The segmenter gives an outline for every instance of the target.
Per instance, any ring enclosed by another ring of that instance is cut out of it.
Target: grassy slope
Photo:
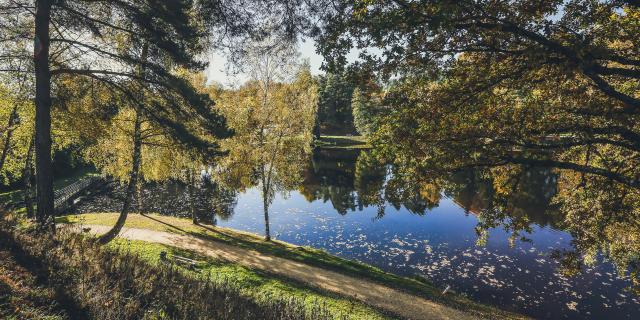
[[[55,301],[55,294],[52,289],[37,284],[37,276],[17,265],[15,261],[10,257],[6,255],[6,251],[0,250],[0,318],[5,319],[40,319],[61,320],[66,318],[63,313],[57,310],[57,304]]]
[[[186,274],[211,281],[229,283],[239,289],[241,293],[259,302],[266,302],[273,298],[284,299],[288,300],[294,298],[299,301],[303,301],[308,309],[318,306],[323,306],[337,319],[345,316],[349,319],[375,320],[392,319],[362,303],[333,294],[314,289],[299,283],[257,270],[252,270],[236,264],[205,257],[180,249],[168,246],[140,241],[130,241],[122,239],[118,239],[109,245],[116,249],[126,250],[139,255],[145,260],[153,264],[161,263],[159,256],[162,251],[193,259],[199,261],[195,271],[183,269]]]
[[[366,137],[362,136],[331,136],[323,135],[314,143],[318,147],[328,149],[362,149],[371,148]]]
[[[444,304],[480,315],[496,318],[521,318],[521,316],[501,311],[492,307],[476,303],[464,297],[454,294],[441,295],[442,290],[422,281],[397,276],[383,271],[372,266],[330,255],[324,251],[308,247],[300,247],[279,241],[266,242],[256,235],[225,228],[193,225],[189,219],[178,218],[155,215],[143,215],[131,214],[127,220],[126,227],[137,228],[191,235],[259,251],[259,252],[293,260],[354,276],[372,280],[385,285],[425,297]],[[117,218],[117,214],[111,213],[97,213],[74,216],[57,217],[57,223],[76,223],[106,225],[113,225]]]
[[[41,319],[60,320],[68,318],[65,311],[58,302],[56,293],[54,289],[43,284],[40,278],[41,273],[36,270],[33,265],[23,259],[16,258],[16,253],[11,251],[17,249],[11,247],[11,243],[6,239],[0,239],[0,319]]]

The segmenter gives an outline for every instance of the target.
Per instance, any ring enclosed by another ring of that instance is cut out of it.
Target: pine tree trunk
[[[51,155],[51,76],[49,66],[49,44],[50,40],[49,29],[52,0],[36,0],[34,55],[36,89],[35,96],[36,111],[35,118],[35,136],[37,205],[36,219],[43,226],[53,214],[54,210],[53,169]]]
[[[30,141],[30,142],[25,163],[25,167],[23,169],[23,195],[27,214],[27,218],[34,218],[33,193],[32,179],[33,173],[33,161],[34,137]]]
[[[4,166],[6,159],[11,147],[11,140],[13,132],[15,129],[14,127],[16,123],[18,115],[17,114],[17,106],[14,106],[8,122],[4,144],[2,153],[0,156],[0,173]]]
[[[136,115],[134,131],[132,162],[132,167],[121,212],[115,225],[106,233],[99,238],[99,243],[106,244],[115,238],[121,231],[125,223],[134,198],[139,175],[141,160],[141,126],[142,118],[140,109],[136,107]]]

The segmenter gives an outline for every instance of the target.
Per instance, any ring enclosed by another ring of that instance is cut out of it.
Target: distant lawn
[[[17,203],[23,200],[23,194],[22,190],[10,190],[12,191],[8,191],[0,193],[0,205],[6,205],[8,204]]]
[[[194,271],[184,268],[180,269],[186,274],[201,279],[215,282],[228,284],[237,289],[244,295],[250,297],[259,303],[267,303],[274,299],[303,301],[308,313],[313,308],[322,307],[331,313],[334,318],[338,319],[369,320],[375,320],[394,319],[361,302],[317,289],[311,288],[307,285],[265,272],[257,270],[252,270],[238,264],[202,256],[177,248],[160,244],[122,239],[116,239],[108,245],[112,248],[136,254],[154,266],[163,263],[159,258],[162,251],[199,261]]]
[[[323,135],[315,143],[316,147],[331,149],[362,149],[371,148],[367,138],[363,136],[331,136]]]
[[[485,316],[490,315],[501,318],[521,318],[516,315],[501,311],[493,307],[477,303],[457,294],[441,295],[442,289],[435,287],[424,280],[401,277],[383,271],[375,267],[355,261],[345,259],[334,256],[322,250],[292,245],[285,242],[275,240],[267,243],[260,237],[254,234],[220,227],[194,225],[189,219],[171,217],[152,214],[146,215],[130,214],[125,227],[145,229],[190,235],[258,251],[262,253],[280,257],[370,280],[407,292],[411,293],[463,310]],[[94,213],[90,214],[64,216],[56,218],[56,223],[73,223],[103,225],[113,225],[117,219],[118,213]]]

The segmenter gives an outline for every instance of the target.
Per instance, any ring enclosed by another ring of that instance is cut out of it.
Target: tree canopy
[[[608,254],[622,270],[628,270],[638,283],[638,247],[632,244],[640,229],[637,224],[640,207],[639,135],[640,79],[640,9],[635,1],[436,1],[342,1],[325,14],[317,41],[331,71],[347,67],[374,72],[384,83],[383,103],[388,109],[372,136],[382,158],[395,164],[408,185],[414,178],[447,189],[442,177],[473,170],[492,177],[490,189],[498,198],[524,197],[522,185],[535,183],[521,174],[532,170],[549,171],[546,176],[555,176],[557,187],[543,202],[549,202],[561,212],[564,227],[574,234],[577,254],[565,254],[563,261],[575,268],[575,255],[591,261],[597,252]],[[531,226],[527,219],[520,219],[508,201],[483,211],[479,234],[492,227],[505,224],[515,235]],[[349,61],[346,56],[355,51],[360,55],[357,61]]]

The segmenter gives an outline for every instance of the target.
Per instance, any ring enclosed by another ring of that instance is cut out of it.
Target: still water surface
[[[477,227],[482,221],[482,212],[488,207],[486,189],[479,183],[464,179],[457,192],[442,192],[411,201],[398,199],[388,187],[391,173],[386,167],[365,170],[357,166],[359,151],[325,151],[315,153],[307,168],[301,185],[278,193],[269,209],[270,225],[272,237],[295,244],[321,248],[340,257],[358,260],[399,275],[424,277],[439,287],[451,286],[452,290],[467,295],[476,300],[539,318],[596,319],[640,319],[640,297],[629,291],[630,279],[617,273],[615,267],[599,255],[595,263],[585,267],[575,276],[564,276],[552,253],[572,249],[572,236],[559,226],[561,218],[547,207],[554,190],[555,178],[548,172],[532,170],[530,181],[537,181],[529,197],[513,207],[513,213],[531,220],[530,231],[514,240],[504,226],[491,227],[480,242]],[[260,187],[252,187],[240,190],[212,191],[200,194],[202,203],[208,202],[201,216],[222,226],[264,234],[264,219]],[[175,182],[164,185],[148,185],[144,191],[148,210],[169,214],[188,214],[185,188]],[[77,206],[76,212],[118,211],[120,201],[117,196],[122,189],[115,187],[86,199]],[[206,212],[218,212],[216,217]]]

